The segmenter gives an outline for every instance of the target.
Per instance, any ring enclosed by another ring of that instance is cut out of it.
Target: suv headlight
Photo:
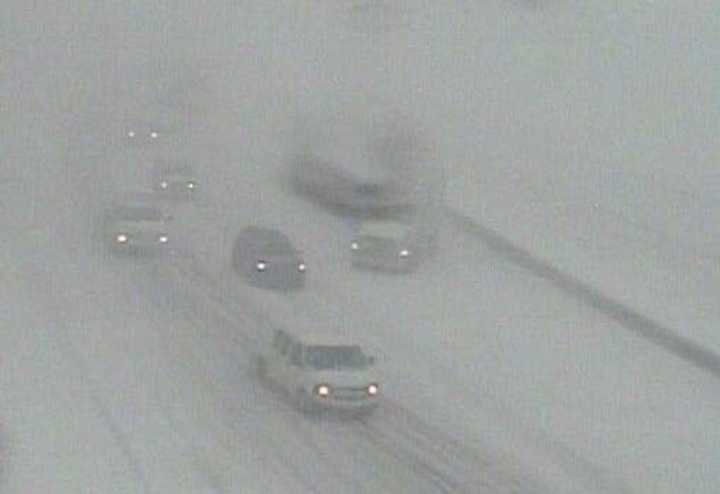
[[[314,387],[314,394],[321,397],[327,397],[331,394],[331,389],[329,385],[325,384],[320,384]]]
[[[368,384],[367,391],[370,396],[376,396],[379,392],[379,385],[375,383]]]

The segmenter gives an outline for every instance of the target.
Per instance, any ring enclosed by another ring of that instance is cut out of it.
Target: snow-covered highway
[[[702,63],[713,38],[713,3],[699,1],[684,9],[664,3],[489,2],[465,6],[410,0],[395,2],[216,3],[200,10],[194,3],[134,2],[102,7],[82,1],[62,8],[15,2],[0,18],[0,40],[5,48],[0,75],[0,209],[3,235],[0,256],[0,341],[5,351],[0,362],[0,490],[7,493],[64,492],[216,493],[263,492],[714,493],[720,480],[718,379],[628,330],[621,320],[561,284],[451,220],[442,225],[439,257],[408,277],[351,270],[348,243],[354,224],[294,195],[282,180],[292,118],[307,107],[315,112],[408,111],[437,138],[438,155],[449,169],[448,205],[605,294],[716,352],[717,292],[714,234],[699,227],[715,224],[711,139],[713,72]],[[178,257],[138,263],[106,256],[92,239],[95,213],[116,190],[146,188],[148,149],[129,149],[121,138],[126,115],[153,119],[154,76],[165,71],[178,80],[203,81],[192,89],[195,119],[190,133],[151,152],[187,157],[196,163],[202,180],[198,204],[175,207]],[[376,350],[383,372],[386,404],[364,421],[313,420],[296,411],[282,395],[256,378],[253,367],[255,346],[271,327],[316,326],[357,336]],[[248,287],[229,268],[229,247],[239,228],[251,223],[279,225],[308,256],[308,284],[304,291],[285,297]],[[655,51],[675,52],[674,71]],[[645,83],[667,71],[659,90]],[[662,236],[672,248],[648,248]],[[648,70],[640,78],[635,67],[641,57]],[[695,111],[682,113],[686,97]]]

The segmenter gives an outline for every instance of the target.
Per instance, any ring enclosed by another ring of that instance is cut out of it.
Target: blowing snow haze
[[[715,493],[720,482],[720,372],[717,167],[720,108],[717,101],[720,18],[715,2],[527,2],[495,0],[464,5],[420,0],[253,2],[68,2],[50,6],[7,0],[0,16],[0,307],[0,490],[4,493],[470,493]],[[312,367],[318,349],[339,349],[330,369]],[[240,235],[258,228],[273,232],[274,247]],[[154,217],[106,219],[114,211],[152,211]],[[292,256],[272,250],[281,242]]]

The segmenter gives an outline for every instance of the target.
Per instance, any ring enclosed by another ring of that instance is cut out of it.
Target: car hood
[[[159,181],[166,181],[172,183],[184,183],[191,182],[198,183],[194,176],[189,176],[177,174],[166,174],[168,175],[163,175],[159,177]]]
[[[326,384],[337,387],[364,387],[371,383],[378,383],[377,376],[373,368],[367,369],[328,370],[309,372],[307,377],[311,384]]]
[[[142,232],[148,232],[167,233],[167,224],[160,221],[118,221],[112,224],[112,229],[117,231]]]

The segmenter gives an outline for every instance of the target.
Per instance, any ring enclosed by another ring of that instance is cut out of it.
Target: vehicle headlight
[[[400,257],[408,257],[410,254],[409,250],[405,249],[404,249],[399,252]]]
[[[135,137],[135,132],[131,130],[132,131],[129,131],[127,135],[131,138]]]
[[[168,237],[165,235],[161,235],[160,237],[159,235],[158,241],[161,243],[167,243],[168,241]]]
[[[163,181],[160,183],[160,187],[163,189],[167,189],[168,187],[168,183],[167,181]]]
[[[379,385],[375,383],[368,384],[367,391],[370,396],[376,396],[379,392]]]
[[[195,189],[196,185],[194,182],[188,182],[187,184],[187,188],[190,189]]]
[[[359,248],[359,244],[357,242],[353,242],[351,245],[351,249],[354,250],[358,250]]]
[[[128,240],[128,236],[125,234],[118,234],[116,237],[116,241],[119,243],[126,243]]]
[[[301,272],[304,272],[306,269],[306,265],[304,263],[300,263],[298,266],[298,270]]]
[[[158,137],[158,133],[154,131],[153,130],[150,134],[150,136],[152,139],[156,139]]]
[[[262,261],[258,261],[256,265],[257,270],[260,271],[264,271],[266,268],[267,267],[266,262]]]
[[[331,389],[329,385],[325,384],[319,384],[321,385],[317,385],[314,389],[314,393],[318,396],[323,397],[327,397],[330,395]]]

